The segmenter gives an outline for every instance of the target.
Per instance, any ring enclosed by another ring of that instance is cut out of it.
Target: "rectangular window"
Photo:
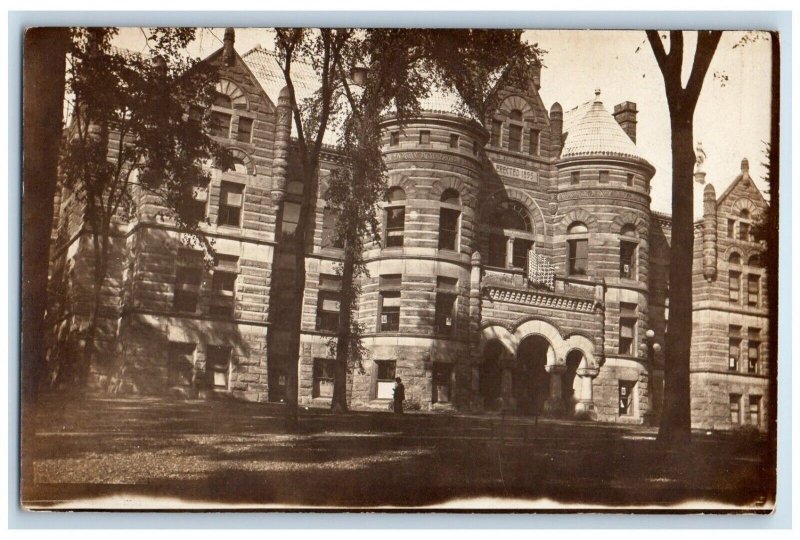
[[[380,292],[378,311],[378,331],[399,331],[400,309],[402,278],[401,274],[388,274],[380,276],[379,282]]]
[[[194,363],[195,344],[170,342],[169,347],[168,380],[168,386],[189,386],[192,384]]]
[[[226,138],[230,138],[230,129],[232,117],[231,115],[218,111],[211,111],[211,122],[210,131],[212,136]]]
[[[459,135],[457,134],[451,134],[450,137],[450,144],[449,142],[450,148],[458,149],[459,145]]]
[[[509,124],[509,144],[508,148],[510,151],[519,152],[521,151],[522,139],[522,127],[514,124]]]
[[[430,131],[428,130],[421,130],[419,133],[419,144],[423,145],[427,145],[430,144]]]
[[[633,399],[636,381],[626,381],[620,380],[618,383],[619,409],[619,416],[632,416],[634,413],[634,401]]]
[[[735,220],[731,219],[727,219],[727,237],[732,239],[734,238],[735,224]]]
[[[337,332],[339,328],[340,293],[331,291],[320,291],[318,294],[316,326],[317,330],[331,332]]]
[[[575,239],[568,241],[568,269],[570,275],[586,275],[588,266],[588,239]]]
[[[737,394],[729,394],[729,406],[731,424],[738,425],[742,424],[741,411],[741,395]]]
[[[635,278],[635,266],[636,256],[635,258],[637,244],[633,242],[621,241],[620,246],[620,277],[632,279]]]
[[[293,239],[298,225],[301,205],[297,203],[289,201],[284,201],[283,205],[281,223],[281,238],[286,241]]]
[[[501,235],[496,235],[492,234],[489,239],[488,254],[488,259],[487,264],[490,266],[506,268],[506,259],[507,241],[505,237]]]
[[[472,145],[472,152],[474,156],[477,156],[479,153],[479,146],[477,142],[473,140]]]
[[[609,183],[610,178],[609,173],[610,172],[606,170],[603,170],[599,171],[599,183]]]
[[[740,296],[741,280],[741,273],[736,271],[729,271],[729,299],[731,303],[739,303]]]
[[[376,370],[376,380],[375,397],[378,399],[392,399],[394,391],[396,367],[396,362],[392,360],[381,360],[375,362]]]
[[[580,172],[578,171],[572,171],[570,177],[570,182],[572,185],[576,185],[580,183]]]
[[[450,336],[453,334],[455,315],[455,309],[457,296],[455,294],[443,292],[436,292],[435,317],[435,329],[436,333]]]
[[[313,364],[313,371],[312,394],[312,398],[331,398],[333,394],[335,360],[331,359],[315,358]]]
[[[238,128],[236,140],[240,142],[250,143],[252,138],[253,124],[254,122],[252,118],[240,116],[238,119]]]
[[[322,235],[321,246],[323,248],[343,248],[344,244],[343,239],[337,237],[337,227],[340,214],[339,210],[334,208],[324,208],[323,213]]]
[[[379,331],[399,331],[400,307],[400,291],[383,291],[380,295]]]
[[[748,305],[754,307],[758,307],[759,303],[760,285],[760,276],[756,274],[749,274],[748,277]]]
[[[401,207],[390,207],[386,208],[386,238],[385,243],[386,247],[403,247],[404,240],[405,206]]]
[[[750,224],[743,222],[739,222],[739,240],[744,241],[750,241]]]
[[[207,208],[209,189],[209,185],[208,181],[204,181],[195,184],[192,189],[192,199],[189,214],[190,219],[194,219],[196,221],[203,221],[207,216]]]
[[[210,299],[209,310],[210,315],[231,317],[234,316],[236,279],[238,274],[238,257],[227,255],[217,255],[217,261],[212,279],[212,295]]]
[[[332,274],[320,274],[319,281],[319,289],[317,307],[316,330],[335,332],[339,330],[339,315],[342,279],[341,276]]]
[[[761,420],[761,396],[755,395],[749,395],[749,423],[752,425],[757,427],[760,426]]]
[[[434,363],[432,373],[432,403],[451,403],[451,393],[453,368],[452,364],[442,363]]]
[[[438,249],[458,251],[458,235],[460,212],[459,210],[447,208],[442,208],[440,211],[439,238]]]
[[[239,227],[241,223],[241,209],[243,205],[243,195],[244,185],[230,182],[222,182],[220,194],[219,213],[217,221],[219,225],[225,225]]]
[[[638,317],[636,312],[637,308],[636,304],[626,303],[620,303],[620,310],[619,335],[619,354],[629,355],[633,355],[635,351],[634,342],[635,344],[635,330]]]
[[[398,146],[400,142],[400,132],[398,131],[394,131],[390,133],[390,146]]]
[[[492,146],[499,147],[501,144],[502,122],[498,120],[492,120],[492,125],[490,143]]]
[[[528,266],[528,260],[529,252],[533,245],[533,241],[516,238],[513,241],[512,266],[516,268],[522,268],[527,270]]]
[[[760,356],[761,339],[760,336],[760,329],[756,328],[748,328],[748,373],[758,373],[758,369]]]
[[[529,129],[529,155],[539,155],[540,151],[540,131],[535,129]]]
[[[218,389],[228,389],[229,383],[231,348],[226,346],[208,346],[206,354],[206,371],[210,387]]]
[[[729,352],[728,369],[734,371],[738,371],[739,364],[741,356],[741,326],[730,325],[729,328]]]
[[[634,186],[634,181],[635,177],[634,174],[629,174],[631,173],[627,174],[627,186],[632,187]]]
[[[179,249],[176,264],[174,300],[174,309],[181,312],[196,313],[200,288],[202,280],[203,266],[203,256],[202,252],[185,249]]]

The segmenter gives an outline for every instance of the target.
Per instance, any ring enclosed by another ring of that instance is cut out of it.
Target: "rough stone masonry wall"
[[[721,200],[716,201],[716,275],[708,280],[703,265],[703,227],[709,225],[707,220],[695,228],[693,276],[693,321],[691,369],[692,423],[694,427],[704,429],[728,429],[745,426],[765,429],[769,378],[769,359],[768,334],[770,330],[766,300],[766,274],[762,266],[752,266],[747,264],[752,255],[763,255],[763,245],[739,238],[735,226],[733,236],[729,235],[728,220],[741,221],[739,213],[742,208],[749,210],[752,216],[751,223],[757,221],[756,214],[766,211],[766,204],[747,174],[742,174],[737,179]],[[750,372],[748,366],[749,328],[759,329],[760,357],[755,372]],[[736,370],[729,367],[729,342],[731,325],[740,327],[740,355]],[[757,306],[748,306],[747,276],[751,274],[760,275],[759,302]],[[730,301],[729,283],[732,270],[741,273],[739,302]],[[741,423],[731,422],[731,396],[739,396]],[[750,399],[759,400],[760,416],[757,426],[751,423],[749,411]],[[733,252],[740,256],[742,264],[733,264],[729,260]]]

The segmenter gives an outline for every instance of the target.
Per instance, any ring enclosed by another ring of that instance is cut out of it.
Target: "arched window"
[[[522,150],[523,116],[521,110],[515,109],[509,113],[509,120],[508,131],[509,135],[508,146],[508,150],[515,152],[521,152]]]
[[[748,266],[755,268],[760,268],[761,266],[761,259],[760,255],[756,254],[753,254],[748,260]]]
[[[249,111],[249,103],[243,90],[231,80],[223,79],[216,85],[211,114],[212,121],[211,134],[218,137],[227,138],[233,138],[240,142],[250,143],[252,139],[253,126],[255,115]]]
[[[460,198],[460,194],[455,189],[446,189],[442,194],[440,198],[441,204],[440,210],[439,237],[438,248],[446,250],[459,251],[459,240],[460,220],[461,212],[460,207],[461,203]]]
[[[524,205],[517,201],[508,200],[497,204],[495,208],[485,216],[484,222],[490,229],[489,249],[487,262],[489,266],[527,268],[528,255],[533,245],[534,237],[534,230],[530,213]]]
[[[584,222],[574,222],[567,228],[567,271],[569,275],[586,275],[588,267],[588,228]]]
[[[387,193],[386,197],[388,202],[385,208],[385,217],[384,221],[386,226],[384,241],[384,247],[403,247],[404,233],[405,211],[406,193],[401,187],[392,187]]]
[[[741,289],[741,278],[742,274],[740,265],[742,261],[741,255],[735,252],[730,255],[728,260],[729,266],[728,275],[729,273],[729,300],[731,303],[738,304],[740,303]]]
[[[631,279],[637,279],[637,251],[638,243],[637,232],[635,226],[631,224],[625,224],[620,231],[620,277]]]

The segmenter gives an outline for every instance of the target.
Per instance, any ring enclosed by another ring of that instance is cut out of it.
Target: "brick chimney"
[[[226,65],[233,65],[235,57],[234,51],[235,33],[234,28],[229,27],[225,29],[223,44],[223,59]]]
[[[613,115],[616,120],[634,143],[636,142],[637,107],[635,102],[626,101],[625,102],[615,105]]]

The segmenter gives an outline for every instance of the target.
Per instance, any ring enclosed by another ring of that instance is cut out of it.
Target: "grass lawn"
[[[587,507],[605,505],[641,508],[694,502],[692,508],[734,505],[761,511],[771,508],[773,488],[766,458],[767,445],[764,440],[726,434],[696,433],[692,443],[678,452],[661,452],[655,441],[655,429],[642,427],[510,417],[415,414],[396,416],[386,412],[355,412],[337,416],[322,410],[302,410],[299,430],[291,434],[284,429],[282,405],[218,401],[188,401],[154,398],[106,399],[94,398],[76,404],[46,399],[27,423],[22,455],[30,462],[26,468],[23,499],[29,507],[50,507],[67,503],[74,508],[89,508],[93,505],[125,507],[144,497],[169,497],[149,500],[147,507],[166,507],[176,501],[207,506],[232,504],[364,507],[390,506],[403,508],[434,505],[475,497],[502,498],[499,504],[510,507],[526,499],[553,508],[556,502]]]

